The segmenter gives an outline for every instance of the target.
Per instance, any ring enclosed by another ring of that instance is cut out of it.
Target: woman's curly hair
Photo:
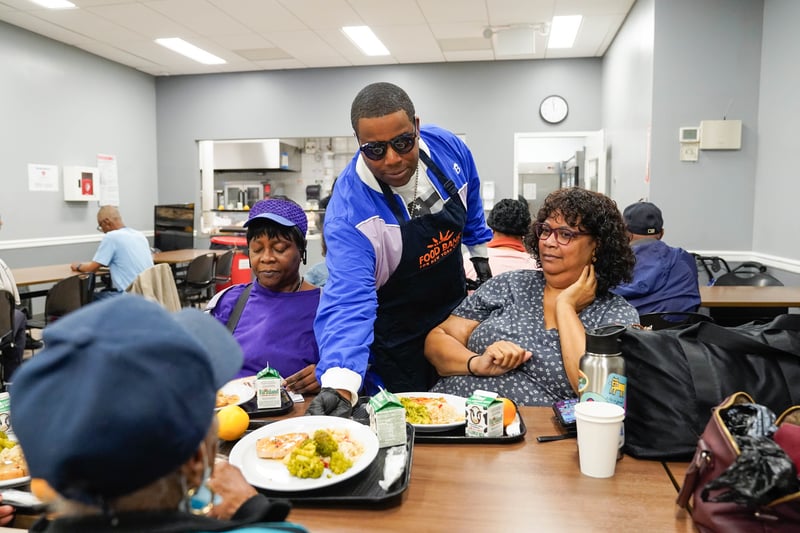
[[[624,222],[616,203],[606,195],[576,187],[556,190],[547,196],[523,242],[528,250],[539,263],[539,240],[533,230],[535,223],[542,223],[549,217],[561,215],[567,224],[578,227],[592,235],[597,243],[595,269],[597,280],[597,296],[606,296],[611,288],[631,280],[635,258],[630,246]]]

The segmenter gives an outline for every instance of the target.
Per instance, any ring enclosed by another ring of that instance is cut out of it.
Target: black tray
[[[266,417],[280,416],[287,413],[292,409],[294,402],[288,394],[286,390],[281,389],[281,407],[272,408],[258,409],[257,404],[257,398],[255,397],[240,406],[252,417],[257,417],[255,418]]]
[[[412,425],[406,424],[406,436],[407,458],[406,467],[400,479],[385,491],[378,485],[378,481],[383,479],[384,464],[388,448],[380,448],[376,457],[366,469],[355,476],[339,483],[318,489],[306,491],[272,491],[256,487],[259,492],[271,498],[288,499],[296,506],[367,506],[371,508],[386,508],[400,504],[402,494],[408,487],[411,473],[415,430]],[[230,442],[220,442],[220,454],[229,455],[234,443]],[[251,430],[272,423],[258,421],[250,425]]]
[[[465,434],[465,425],[439,432],[425,432],[417,431],[414,438],[415,442],[420,443],[476,444],[508,444],[520,441],[524,439],[527,429],[522,416],[517,407],[517,413],[520,423],[520,434],[512,436],[505,435],[498,437],[467,437]],[[353,411],[353,419],[365,423],[369,424],[369,416],[366,410],[366,405],[369,399],[368,397],[360,397],[358,402]]]

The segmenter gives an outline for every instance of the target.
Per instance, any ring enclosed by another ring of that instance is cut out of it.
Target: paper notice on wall
[[[110,205],[119,206],[119,188],[116,157],[113,155],[97,154],[97,164],[99,176],[99,202],[101,206]]]
[[[482,183],[482,198],[484,210],[490,210],[494,207],[495,191],[495,183],[492,181],[487,181]]]
[[[54,165],[32,164],[28,164],[28,185],[29,191],[59,191],[59,182],[58,177],[59,173],[58,166]]]
[[[523,195],[525,199],[530,200],[537,200],[537,183],[525,183],[523,186]]]

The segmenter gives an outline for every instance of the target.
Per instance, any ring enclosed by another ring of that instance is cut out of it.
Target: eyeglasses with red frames
[[[592,235],[588,232],[576,231],[566,227],[551,228],[548,224],[542,223],[534,223],[534,233],[538,239],[545,240],[549,238],[551,234],[555,234],[556,242],[561,245],[567,245],[576,237],[583,235]]]
[[[402,134],[388,141],[375,141],[362,144],[359,148],[362,153],[369,159],[375,161],[382,160],[386,155],[389,144],[396,153],[402,155],[411,151],[414,146],[417,134],[415,127],[413,132]]]

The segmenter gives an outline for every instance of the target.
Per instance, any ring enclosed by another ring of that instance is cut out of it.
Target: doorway
[[[536,133],[515,133],[513,191],[517,197],[521,196],[525,198],[534,217],[547,194],[560,187],[578,186],[591,190],[607,193],[606,170],[603,130],[591,132]]]

